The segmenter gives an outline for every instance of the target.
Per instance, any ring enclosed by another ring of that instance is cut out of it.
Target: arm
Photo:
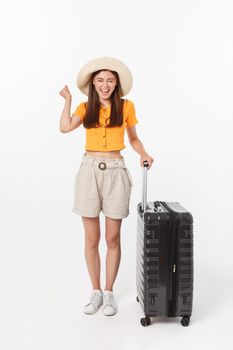
[[[146,151],[142,143],[138,137],[136,131],[136,126],[131,126],[133,127],[128,127],[126,128],[130,144],[135,151],[136,152],[141,156],[140,163],[142,167],[145,160],[147,160],[149,164],[148,170],[149,169],[154,161],[154,160]]]
[[[70,117],[70,113],[72,97],[67,86],[65,86],[59,93],[65,100],[65,104],[61,115],[60,122],[60,131],[63,133],[65,133],[73,130],[78,127],[82,124],[82,121],[80,117],[76,116]]]

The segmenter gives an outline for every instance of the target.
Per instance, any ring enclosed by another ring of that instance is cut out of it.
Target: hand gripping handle
[[[144,161],[143,164],[143,175],[142,192],[142,211],[144,211],[145,212],[147,208],[147,175],[149,164],[149,162],[148,161]]]

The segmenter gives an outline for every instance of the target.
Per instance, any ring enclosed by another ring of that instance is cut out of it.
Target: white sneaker
[[[106,289],[103,293],[103,314],[106,316],[111,316],[117,313],[117,307],[114,295],[112,291],[106,291]]]
[[[93,290],[91,294],[90,301],[87,305],[84,306],[83,311],[86,314],[93,314],[97,312],[99,308],[103,303],[103,295],[102,291],[98,290]]]

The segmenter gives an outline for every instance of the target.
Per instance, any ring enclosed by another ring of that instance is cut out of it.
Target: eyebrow
[[[107,80],[114,80],[114,78],[107,78]],[[99,77],[96,79],[105,79],[100,77]]]

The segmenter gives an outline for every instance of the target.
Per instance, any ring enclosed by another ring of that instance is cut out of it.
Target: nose
[[[103,82],[103,87],[106,88],[108,88],[108,82],[106,81]]]

